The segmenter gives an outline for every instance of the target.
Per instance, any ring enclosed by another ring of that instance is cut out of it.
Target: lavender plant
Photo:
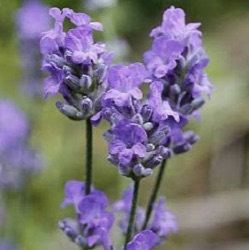
[[[202,46],[201,33],[198,29],[199,23],[186,24],[184,10],[172,7],[164,12],[162,24],[151,31],[150,35],[153,39],[151,49],[144,53],[144,64],[140,62],[111,65],[111,54],[106,52],[104,43],[94,43],[93,36],[93,30],[102,30],[102,25],[91,21],[90,17],[83,13],[76,13],[72,10],[67,8],[60,10],[56,8],[50,9],[50,14],[55,20],[55,28],[43,34],[40,45],[44,56],[43,69],[51,74],[45,81],[45,95],[61,93],[65,102],[57,102],[56,106],[61,113],[74,120],[87,120],[87,143],[86,182],[74,181],[68,181],[65,187],[65,198],[61,206],[75,205],[76,219],[68,218],[59,222],[59,226],[71,240],[77,244],[81,249],[92,249],[99,245],[106,250],[114,249],[109,234],[114,222],[114,213],[122,213],[119,225],[121,232],[125,237],[124,250],[152,249],[157,245],[163,243],[170,233],[178,231],[175,217],[165,206],[165,198],[161,197],[157,203],[156,200],[162,180],[167,160],[175,155],[187,152],[199,139],[198,135],[185,129],[191,117],[199,118],[198,110],[205,103],[204,94],[210,96],[213,87],[204,70],[209,60]],[[104,137],[108,143],[108,154],[107,158],[118,170],[120,174],[131,179],[132,183],[129,189],[125,191],[122,199],[114,203],[110,212],[108,199],[104,193],[94,188],[91,181],[92,169],[92,125],[97,126],[103,118],[109,122],[109,129],[104,133]],[[160,165],[159,170],[147,208],[137,207],[140,183],[143,178],[150,176],[155,168]],[[76,27],[65,32],[62,27],[65,17],[69,19]],[[145,97],[140,89],[142,85],[149,85],[149,93]]]

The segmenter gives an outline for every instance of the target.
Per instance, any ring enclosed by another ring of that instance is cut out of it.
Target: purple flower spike
[[[153,249],[156,245],[158,245],[160,241],[158,236],[150,230],[144,230],[142,231],[136,235],[134,237],[131,242],[130,241],[125,249],[126,250],[149,250]]]
[[[44,90],[46,98],[49,94],[54,95],[61,94],[66,102],[60,102],[56,104],[57,109],[64,115],[73,120],[83,120],[93,116],[97,113],[101,111],[101,99],[107,88],[107,83],[106,79],[108,69],[111,63],[112,55],[106,52],[106,47],[104,43],[99,42],[95,43],[93,37],[93,30],[102,30],[102,24],[96,22],[92,22],[89,16],[84,13],[75,13],[72,9],[65,8],[61,10],[57,8],[51,8],[49,14],[54,18],[55,22],[54,28],[50,31],[44,32],[40,42],[40,50],[44,57],[42,70],[49,72],[50,76],[45,79]],[[75,27],[65,32],[63,27],[65,19],[69,19]]]

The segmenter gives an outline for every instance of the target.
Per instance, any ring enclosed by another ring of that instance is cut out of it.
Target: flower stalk
[[[86,161],[85,165],[86,169],[85,168],[86,174],[85,182],[86,184],[85,191],[85,195],[86,195],[90,194],[92,181],[92,125],[89,117],[87,120],[86,118]]]
[[[139,190],[140,183],[140,179],[136,179],[135,181],[134,179],[134,184],[133,195],[131,208],[129,222],[126,236],[125,243],[125,248],[130,241],[133,235],[133,231],[135,218],[136,214],[137,205]]]
[[[143,226],[142,230],[146,229],[147,226],[150,219],[151,214],[153,209],[153,206],[156,200],[157,196],[158,193],[160,188],[163,177],[166,167],[167,160],[165,158],[161,164],[159,170],[154,186],[153,190],[150,197],[149,202],[147,207],[145,220]]]

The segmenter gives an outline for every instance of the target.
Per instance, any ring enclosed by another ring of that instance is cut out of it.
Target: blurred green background
[[[151,40],[148,36],[150,30],[160,23],[164,9],[172,5],[183,8],[186,12],[188,22],[201,22],[205,47],[211,59],[208,73],[215,86],[212,97],[201,111],[202,117],[201,122],[193,121],[190,126],[201,136],[201,141],[195,145],[190,152],[172,159],[168,165],[161,193],[167,196],[167,204],[176,215],[180,229],[179,234],[170,236],[166,244],[157,249],[179,250],[186,249],[240,250],[249,249],[249,117],[248,113],[249,101],[249,51],[248,47],[249,33],[249,1],[243,0],[177,0],[119,0],[111,6],[88,10],[85,1],[57,0],[43,0],[48,6],[69,7],[92,15],[94,20],[103,22],[104,26],[103,40],[112,42],[116,36],[126,40],[118,60],[141,61],[143,52],[150,47]],[[60,209],[60,203],[63,199],[63,188],[66,181],[72,179],[83,180],[84,176],[85,147],[84,122],[74,122],[61,115],[54,107],[55,98],[35,100],[24,95],[20,88],[21,81],[25,74],[20,66],[19,42],[15,20],[16,11],[23,5],[23,1],[13,0],[0,0],[0,98],[11,98],[24,112],[28,113],[33,123],[31,142],[43,152],[46,163],[45,169],[40,173],[32,177],[26,191],[27,199],[21,203],[19,192],[8,194],[8,204],[4,205],[8,214],[1,234],[16,241],[22,250],[56,250],[77,249],[57,227],[57,220],[75,215],[73,209]],[[110,165],[106,159],[107,145],[102,136],[107,124],[94,128],[94,150],[93,154],[94,170],[94,183],[96,187],[105,191],[112,202],[120,197],[123,188],[127,186],[129,180],[119,176],[114,166]],[[146,204],[156,172],[156,169],[153,176],[143,180],[140,201],[141,206]],[[110,49],[116,50],[116,43]]]

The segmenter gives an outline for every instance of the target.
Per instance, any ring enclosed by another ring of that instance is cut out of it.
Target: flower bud
[[[152,115],[153,111],[152,107],[150,107],[150,106],[146,104],[142,106],[140,113],[142,116],[144,120],[144,122],[145,122],[149,121]]]
[[[168,148],[163,146],[159,146],[157,150],[158,154],[161,155],[163,159],[170,158],[172,155],[172,151]]]
[[[55,54],[51,54],[53,55],[49,55],[47,56],[49,61],[55,64],[60,68],[62,68],[66,63],[64,59],[64,58],[61,57]]]
[[[180,112],[186,115],[188,115],[192,113],[193,109],[192,105],[188,103],[184,105],[180,108]]]
[[[132,117],[132,122],[133,122],[137,124],[142,125],[143,123],[143,117],[138,113],[136,114]]]
[[[73,55],[72,51],[68,50],[66,50],[64,56],[65,59],[69,62],[73,61],[72,60],[72,55]]]
[[[152,130],[154,128],[154,124],[150,122],[147,122],[143,124],[143,127],[147,132]]]
[[[85,118],[81,112],[73,106],[70,105],[65,103],[59,102],[57,102],[56,105],[57,109],[63,114],[67,116],[69,118],[73,120],[81,120]]]
[[[199,142],[200,137],[197,135],[192,131],[188,131],[184,132],[183,136],[185,141],[192,145],[193,144],[197,142],[198,140]]]
[[[119,173],[122,175],[127,176],[131,176],[131,174],[132,170],[130,166],[121,164],[119,164],[118,167]]]
[[[151,152],[151,151],[155,150],[155,145],[151,144],[146,144],[146,150],[147,152]]]
[[[171,86],[170,89],[173,95],[174,94],[180,94],[181,93],[181,89],[179,85],[177,84],[175,84]]]
[[[85,98],[84,97],[80,103],[80,108],[83,114],[85,115],[89,115],[91,112],[93,107],[93,103],[91,99],[86,97]]]
[[[163,139],[167,136],[170,131],[170,127],[168,126],[163,126],[165,127],[158,128],[156,132],[155,130],[155,134],[154,132],[149,139],[149,142],[156,145],[160,144]]]
[[[92,85],[92,80],[90,76],[86,75],[82,75],[79,81],[79,84],[82,90],[85,91],[89,90],[89,89]]]
[[[80,234],[80,229],[77,221],[69,218],[67,218],[58,222],[58,226],[74,243],[75,241],[75,240]]]
[[[150,168],[145,169],[147,168],[143,168],[145,167],[141,164],[138,164],[134,166],[133,171],[134,174],[139,177],[146,177],[151,175],[152,173],[152,169]]]
[[[162,156],[157,154],[158,153],[156,153],[152,154],[147,160],[145,160],[144,164],[143,164],[145,168],[149,168],[153,169],[154,168],[162,162],[163,158]]]
[[[107,70],[107,66],[103,64],[99,64],[96,70],[95,69],[95,74],[97,78],[97,83],[100,84],[103,82],[106,76]]]
[[[193,111],[198,109],[205,104],[205,100],[203,98],[199,98],[194,100],[193,100],[191,104],[192,106]]]
[[[184,153],[190,150],[191,149],[191,145],[189,143],[183,142],[185,143],[178,144],[173,147],[173,150],[175,154],[179,154]]]
[[[67,86],[71,88],[72,90],[76,92],[80,92],[79,79],[79,78],[74,75],[70,74],[68,74],[65,78],[64,82],[65,82]]]

